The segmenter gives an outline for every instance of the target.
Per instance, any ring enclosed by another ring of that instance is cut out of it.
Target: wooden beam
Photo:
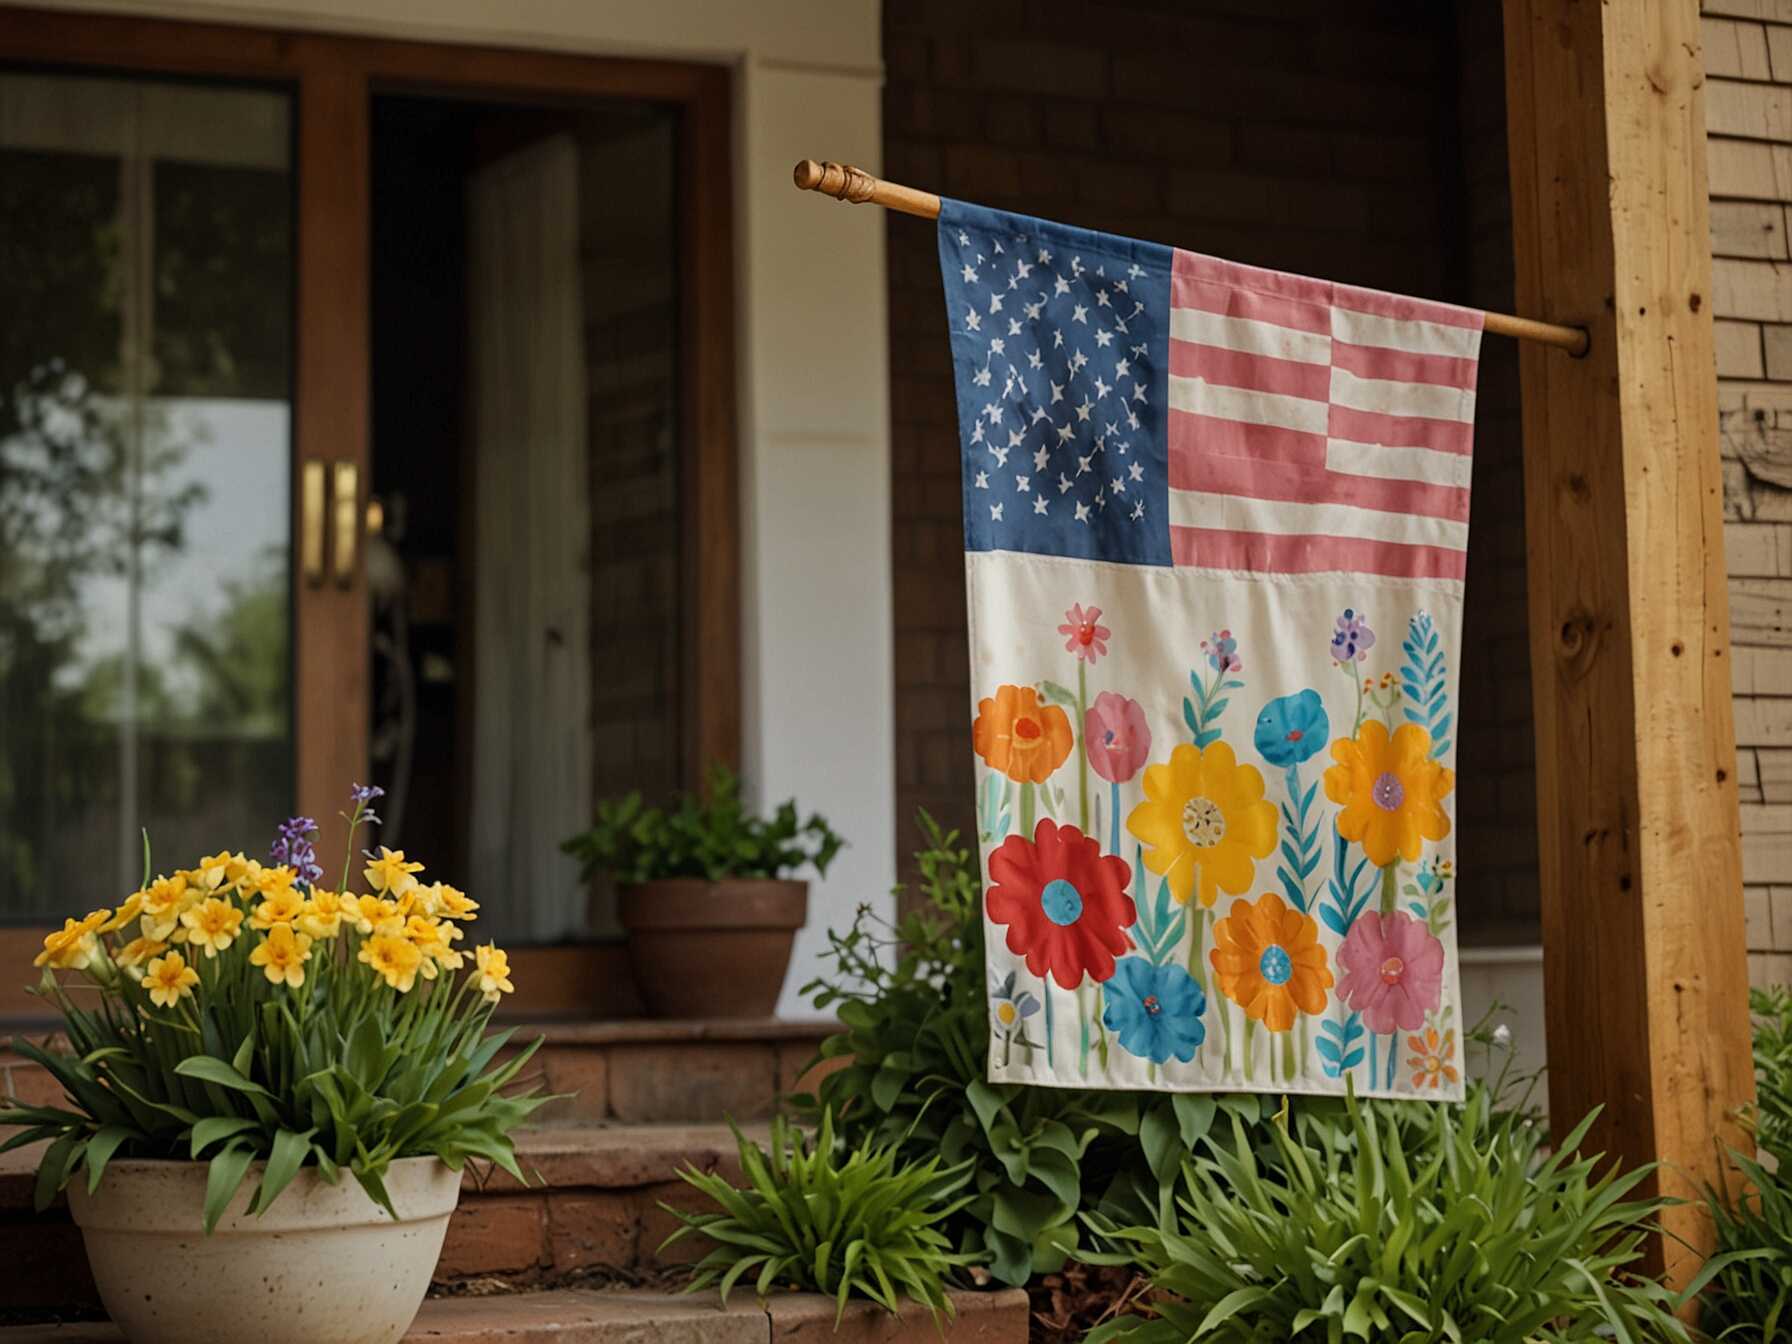
[[[1712,314],[1699,0],[1505,0],[1508,106],[1518,303],[1523,311],[1590,328],[1590,353],[1576,362],[1531,345],[1522,348],[1525,478],[1551,1114],[1559,1133],[1597,1104],[1605,1108],[1585,1147],[1634,1163],[1660,1160],[1659,1188],[1690,1196],[1718,1172],[1717,1140],[1739,1138],[1731,1115],[1752,1093]],[[1696,1204],[1671,1211],[1657,1255],[1681,1282],[1710,1244],[1710,1225]]]

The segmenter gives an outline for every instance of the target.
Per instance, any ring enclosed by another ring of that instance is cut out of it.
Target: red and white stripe
[[[1475,311],[1244,266],[1178,250],[1174,254],[1170,321],[1168,447],[1171,546],[1176,565],[1276,573],[1343,572],[1461,580],[1465,569],[1476,374],[1483,316]]]

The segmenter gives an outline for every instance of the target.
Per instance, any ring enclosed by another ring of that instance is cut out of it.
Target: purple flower
[[[378,785],[367,785],[353,784],[351,788],[351,801],[359,813],[361,819],[377,825],[381,823],[381,819],[376,815],[371,806],[373,801],[385,796],[385,790]]]
[[[270,848],[270,859],[275,865],[284,864],[293,867],[302,883],[313,884],[322,878],[323,871],[316,861],[315,849],[311,839],[317,832],[317,823],[309,817],[295,816],[277,826],[276,838]]]
[[[1237,642],[1228,628],[1212,634],[1209,639],[1201,642],[1201,650],[1206,653],[1209,664],[1214,670],[1222,675],[1243,669],[1242,661],[1237,655]]]
[[[1336,620],[1336,628],[1331,640],[1331,655],[1338,663],[1361,662],[1365,660],[1368,652],[1375,644],[1375,635],[1361,614],[1347,607]]]

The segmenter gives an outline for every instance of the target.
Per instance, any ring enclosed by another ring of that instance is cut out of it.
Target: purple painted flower
[[[1210,666],[1221,675],[1244,669],[1242,661],[1237,655],[1237,642],[1228,628],[1212,634],[1209,639],[1201,642],[1201,650],[1206,654]]]
[[[1347,607],[1336,621],[1336,628],[1331,640],[1331,655],[1338,663],[1363,662],[1375,642],[1375,635],[1361,613]]]
[[[324,872],[318,863],[312,838],[317,832],[317,823],[309,817],[295,816],[277,826],[276,838],[270,848],[270,861],[277,865],[287,865],[296,870],[299,880],[310,885],[320,880]]]

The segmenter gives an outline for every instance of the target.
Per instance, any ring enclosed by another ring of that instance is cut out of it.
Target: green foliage
[[[1222,1113],[1254,1126],[1267,1114],[1268,1102],[1255,1096],[1217,1098],[1001,1085],[986,1083],[989,1033],[981,890],[976,856],[922,812],[925,847],[916,855],[925,905],[890,927],[862,908],[849,931],[829,933],[834,971],[804,987],[817,1009],[837,1014],[845,1030],[822,1043],[820,1058],[850,1057],[852,1062],[821,1081],[817,1094],[794,1097],[799,1115],[834,1114],[847,1141],[892,1144],[910,1161],[936,1155],[949,1163],[973,1162],[972,1199],[943,1223],[957,1251],[982,1261],[999,1282],[1020,1286],[1035,1274],[1060,1269],[1079,1240],[1078,1212],[1102,1206],[1117,1216],[1147,1217],[1176,1176],[1182,1155]]]
[[[580,861],[584,880],[601,871],[626,884],[670,878],[778,878],[809,864],[822,876],[844,842],[818,813],[801,822],[794,799],[785,802],[769,819],[749,814],[740,797],[740,779],[724,766],[716,764],[710,772],[706,799],[684,793],[669,810],[645,805],[638,791],[599,804],[593,828],[564,842],[562,848]]]
[[[1707,1201],[1716,1229],[1720,1265],[1702,1302],[1702,1326],[1716,1339],[1761,1344],[1782,1338],[1781,1327],[1792,1329],[1792,993],[1782,987],[1752,991],[1754,1056],[1758,1101],[1743,1119],[1758,1148],[1757,1154],[1730,1153],[1742,1186],[1732,1191],[1727,1177],[1722,1188],[1710,1192]]]
[[[904,1297],[927,1307],[936,1319],[953,1313],[945,1278],[965,1257],[954,1255],[940,1225],[963,1207],[968,1197],[960,1194],[970,1177],[970,1163],[946,1166],[937,1155],[922,1161],[902,1160],[895,1145],[874,1145],[868,1140],[845,1152],[837,1142],[831,1116],[824,1112],[814,1141],[780,1118],[773,1121],[769,1152],[734,1131],[748,1188],[735,1189],[719,1176],[688,1167],[678,1175],[720,1207],[718,1212],[693,1213],[662,1205],[682,1223],[661,1248],[694,1233],[715,1245],[697,1264],[687,1292],[719,1283],[723,1303],[736,1283],[751,1273],[761,1299],[777,1285],[835,1296],[838,1322],[850,1295],[867,1297],[894,1313]]]
[[[1628,1197],[1649,1170],[1598,1173],[1598,1159],[1573,1156],[1592,1116],[1548,1156],[1543,1133],[1519,1113],[1497,1111],[1487,1089],[1476,1087],[1464,1106],[1308,1101],[1291,1111],[1290,1121],[1252,1133],[1235,1120],[1226,1139],[1211,1134],[1185,1163],[1175,1205],[1152,1225],[1121,1227],[1099,1216],[1088,1220],[1117,1253],[1090,1258],[1142,1265],[1154,1279],[1153,1317],[1125,1317],[1096,1329],[1088,1342],[1256,1344],[1354,1339],[1424,1344],[1447,1340],[1489,1344],[1616,1339],[1633,1344],[1689,1338],[1673,1312],[1680,1302],[1658,1283],[1632,1276],[1641,1245],[1665,1201]]]

